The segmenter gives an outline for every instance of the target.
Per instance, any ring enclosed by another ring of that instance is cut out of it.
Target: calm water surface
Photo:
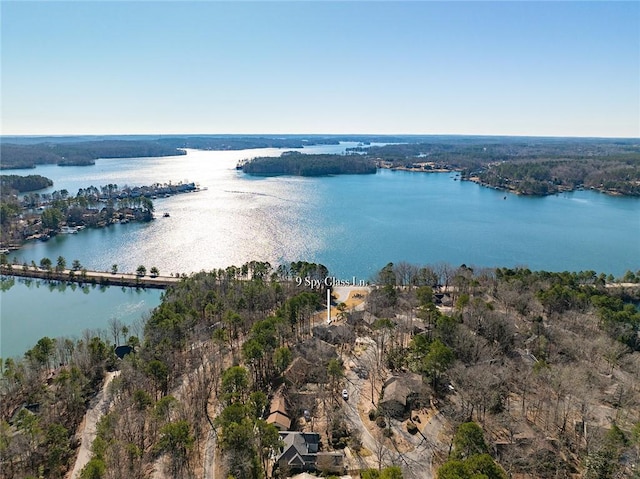
[[[43,336],[58,337],[80,338],[85,330],[106,330],[110,319],[116,319],[130,327],[131,334],[140,334],[136,327],[143,316],[160,303],[161,290],[109,287],[105,288],[87,286],[83,288],[78,286],[44,281],[13,278],[2,278],[1,282],[2,288],[2,322],[0,330],[0,358],[19,356],[30,348]]]
[[[139,264],[158,267],[161,273],[190,272],[241,264],[254,259],[276,264],[301,259],[324,263],[335,277],[368,279],[388,262],[406,261],[422,264],[444,262],[488,267],[526,265],[532,269],[561,270],[590,270],[621,275],[627,270],[640,270],[640,199],[612,197],[587,190],[541,198],[521,197],[459,181],[450,174],[429,174],[382,170],[378,174],[312,178],[284,177],[251,177],[235,170],[237,160],[260,155],[278,155],[282,150],[266,149],[227,152],[189,151],[186,156],[159,158],[98,160],[94,167],[71,167],[43,166],[15,174],[41,174],[54,180],[54,189],[66,189],[72,194],[89,185],[100,186],[109,183],[137,185],[159,182],[195,181],[208,190],[155,200],[157,220],[147,224],[116,225],[103,229],[83,231],[76,235],[60,235],[45,243],[32,243],[16,253],[21,262],[63,256],[70,262],[76,258],[88,269],[108,270],[116,263],[121,271],[134,271]],[[16,320],[6,312],[5,304],[24,300],[3,292],[2,325]],[[343,151],[344,145],[307,148],[314,152]]]

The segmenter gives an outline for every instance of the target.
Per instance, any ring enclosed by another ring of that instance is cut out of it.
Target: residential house
[[[340,452],[320,452],[320,438],[319,434],[314,432],[309,433],[288,431],[279,433],[283,443],[283,447],[280,454],[276,459],[277,468],[285,474],[291,474],[305,472],[312,472],[317,471],[339,473],[344,471],[344,455]]]
[[[279,431],[288,431],[291,427],[291,419],[287,413],[284,396],[280,392],[275,395],[271,403],[270,413],[266,421],[269,424],[273,424]]]
[[[288,473],[315,471],[316,467],[317,454],[319,450],[320,437],[318,433],[290,432],[281,432],[280,436],[283,442],[283,446],[281,454],[276,459],[277,468]]]
[[[421,375],[413,373],[403,373],[405,374],[395,375],[384,383],[383,396],[379,404],[380,408],[384,411],[391,417],[398,420],[404,420],[409,418],[412,409],[424,400],[426,403],[426,396],[428,392],[428,387],[424,383]]]

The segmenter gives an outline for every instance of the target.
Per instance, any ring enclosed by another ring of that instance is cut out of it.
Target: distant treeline
[[[215,137],[202,136],[198,137],[174,138],[176,137],[161,138],[156,140],[161,144],[177,148],[187,148],[205,150],[214,150],[219,151],[264,148],[302,148],[306,146],[329,144],[338,144],[340,140],[333,138],[326,138],[322,137],[309,139],[292,137],[283,137],[279,138],[265,137],[257,137],[249,136],[245,137],[225,136]]]
[[[247,162],[243,169],[248,173],[260,175],[277,175],[286,174],[308,176],[351,173],[371,173],[375,171],[374,162],[384,162],[395,167],[412,167],[417,163],[431,163],[435,168],[461,171],[463,179],[473,179],[485,185],[528,195],[543,195],[580,188],[593,188],[607,193],[640,196],[640,139],[507,137],[485,136],[452,136],[288,135],[277,136],[249,135],[154,136],[146,135],[128,136],[56,137],[2,137],[0,144],[1,168],[30,168],[37,164],[90,165],[98,158],[126,158],[183,155],[186,148],[206,150],[234,150],[258,148],[300,148],[321,144],[337,144],[342,141],[359,142],[360,146],[350,149],[362,155],[284,155],[280,159],[260,158]],[[370,146],[372,143],[388,143],[383,146]]]
[[[425,143],[398,144],[356,149],[365,153],[371,158],[388,162],[401,167],[410,167],[419,162],[430,162],[441,168],[461,171],[464,179],[477,178],[481,184],[528,195],[544,195],[580,188],[593,188],[607,193],[636,196],[640,195],[640,141],[633,139],[519,138],[503,138],[463,137],[456,141],[443,140]]]
[[[0,175],[0,189],[3,195],[9,193],[13,193],[17,192],[19,193],[40,190],[49,187],[53,185],[53,181],[48,178],[38,175],[18,176],[20,175]]]
[[[7,143],[0,143],[0,155],[2,159],[0,167],[4,169],[15,168],[32,168],[39,164],[57,164],[61,166],[80,165],[91,165],[99,158],[124,158],[170,156],[187,154],[182,150],[156,142],[109,140],[67,143],[44,143],[29,145],[22,145]]]
[[[246,162],[241,169],[246,173],[256,175],[284,175],[307,176],[318,176],[344,174],[370,174],[376,172],[376,164],[368,158],[358,155],[313,154],[309,155],[296,152],[287,152],[278,157],[259,157]]]
[[[503,163],[495,165],[491,165],[478,175],[481,183],[502,189],[512,190],[521,194],[536,195],[544,195],[581,188],[597,189],[607,193],[631,196],[640,196],[640,157],[631,157],[630,155],[607,158],[572,160],[529,161],[521,163]]]
[[[34,143],[28,139],[15,138],[3,139],[0,145],[1,168],[32,168],[39,164],[57,164],[63,166],[76,165],[91,165],[99,158],[128,158],[185,155],[185,148],[208,150],[233,150],[263,148],[299,148],[319,144],[338,144],[339,140],[334,137],[312,137],[308,139],[300,137],[291,137],[277,138],[253,136],[242,137],[230,136],[201,136],[197,137],[162,137],[146,139],[90,139],[86,141],[78,141],[77,137],[53,138],[44,138],[42,142]]]
[[[230,146],[234,149],[281,145],[285,147],[299,147],[322,144],[336,144],[340,142],[359,142],[364,144],[377,143],[386,143],[419,142],[441,137],[424,135],[420,136],[412,135],[395,136],[383,135],[329,135],[307,134],[279,135],[214,135],[202,134],[200,135],[91,135],[69,136],[0,136],[0,142],[15,144],[72,143],[78,143],[108,140],[115,141],[152,141],[168,142],[173,146],[179,146],[180,142],[187,147],[194,147],[198,143],[213,147],[217,145]]]
[[[447,164],[455,168],[470,169],[493,162],[514,161],[576,159],[617,157],[630,155],[635,158],[640,158],[640,141],[635,139],[590,139],[568,138],[526,138],[492,137],[465,137],[455,138],[449,137],[433,141],[404,143],[353,149],[365,152],[370,156],[386,161],[410,164],[416,161],[429,161]]]

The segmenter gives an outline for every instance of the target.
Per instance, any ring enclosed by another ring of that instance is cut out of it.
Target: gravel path
[[[108,397],[106,393],[108,386],[112,380],[120,374],[120,371],[114,371],[106,374],[103,386],[97,395],[92,401],[81,426],[82,435],[81,442],[75,464],[71,472],[67,477],[69,479],[77,479],[80,475],[82,468],[88,463],[92,456],[92,444],[96,436],[96,426],[103,414],[107,412],[109,408]]]

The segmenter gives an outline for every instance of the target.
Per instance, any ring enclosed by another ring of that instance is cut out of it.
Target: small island
[[[305,176],[323,176],[345,174],[372,174],[376,172],[376,163],[369,158],[359,155],[317,154],[304,154],[297,152],[286,152],[278,157],[257,157],[238,165],[239,169],[248,174],[262,176],[277,176],[282,175]]]

